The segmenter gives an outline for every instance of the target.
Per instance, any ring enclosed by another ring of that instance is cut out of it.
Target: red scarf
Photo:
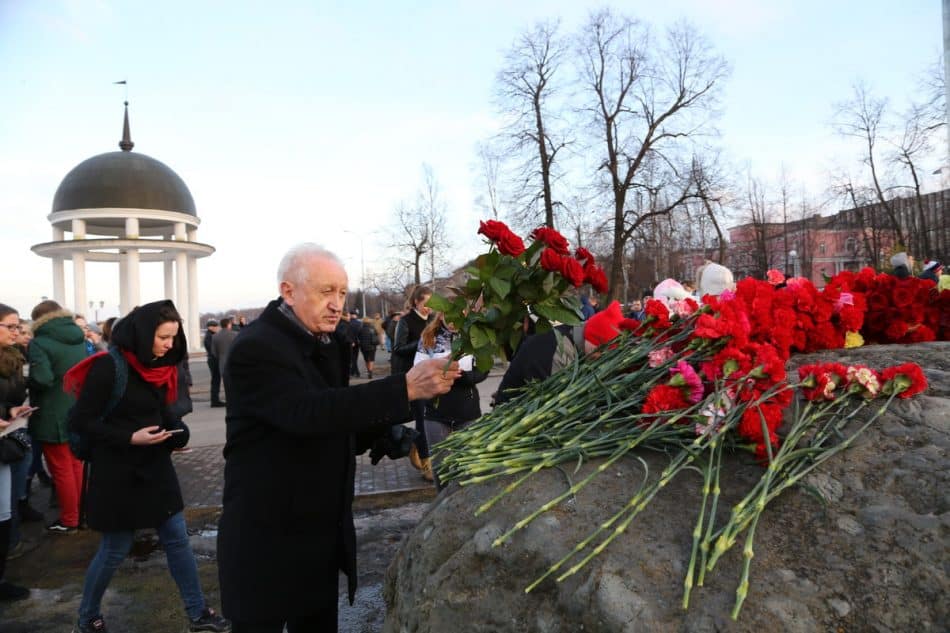
[[[165,366],[153,368],[148,368],[141,364],[137,357],[131,352],[121,348],[121,352],[128,362],[145,381],[158,388],[166,387],[166,403],[170,404],[176,401],[178,396],[178,372],[176,366]],[[94,359],[109,353],[107,352],[99,352],[79,362],[66,372],[63,381],[63,388],[66,392],[78,397],[87,378]]]

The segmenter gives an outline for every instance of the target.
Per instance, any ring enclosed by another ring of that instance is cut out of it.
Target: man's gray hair
[[[278,284],[285,281],[297,284],[305,284],[309,279],[309,269],[303,264],[309,259],[315,257],[321,257],[332,261],[343,267],[343,263],[337,255],[317,244],[308,242],[299,244],[291,248],[282,258],[279,265],[277,275]]]

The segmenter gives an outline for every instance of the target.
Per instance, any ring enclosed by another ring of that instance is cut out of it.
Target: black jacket
[[[378,334],[373,324],[368,321],[364,321],[359,333],[359,346],[362,351],[367,352],[375,349],[379,345]]]
[[[488,374],[477,370],[463,371],[461,377],[455,380],[449,392],[442,395],[435,399],[426,401],[426,418],[439,421],[450,425],[462,422],[469,422],[481,416],[479,391],[476,385],[486,379]]]
[[[406,373],[412,367],[419,340],[426,325],[427,321],[414,310],[411,310],[403,316],[397,324],[391,357],[391,374]]]
[[[113,411],[103,421],[99,420],[112,392],[116,367],[113,359],[107,355],[94,359],[76,403],[73,418],[77,429],[91,438],[92,459],[86,505],[89,527],[101,531],[115,531],[157,527],[184,507],[177,477],[170,456],[171,450],[188,444],[189,430],[168,410],[165,388],[158,388],[145,381],[133,367],[129,366],[126,390]],[[135,351],[146,364],[154,367],[180,363],[185,353],[184,335],[180,333],[172,350],[157,362],[149,360],[158,306],[165,301],[141,306],[116,323],[111,342],[121,348]],[[182,428],[182,432],[157,445],[132,446],[131,435],[139,429],[153,424],[167,429]],[[188,389],[181,378],[178,389]]]
[[[27,393],[27,383],[23,373],[23,367],[25,363],[25,359],[19,350],[14,346],[0,348],[0,419],[9,420],[9,410],[24,403]]]
[[[518,389],[531,382],[544,380],[563,367],[568,359],[577,357],[577,348],[582,347],[582,340],[578,342],[578,332],[582,334],[583,327],[577,329],[561,324],[557,329],[562,336],[561,340],[564,345],[573,345],[575,349],[569,351],[565,358],[556,358],[558,350],[558,340],[553,329],[547,332],[530,336],[519,347],[501,381],[495,400],[496,406],[521,394]]]
[[[223,611],[230,619],[264,621],[311,614],[316,601],[336,600],[338,568],[348,574],[350,600],[356,592],[356,545],[351,506],[354,492],[355,454],[366,449],[373,438],[411,417],[404,376],[394,376],[347,388],[351,350],[338,336],[323,344],[279,311],[280,299],[270,303],[259,319],[248,325],[231,348],[225,386],[228,395],[225,484],[217,550]]]

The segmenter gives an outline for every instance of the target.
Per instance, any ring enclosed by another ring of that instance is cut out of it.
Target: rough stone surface
[[[702,480],[694,473],[683,473],[662,491],[622,535],[584,569],[558,584],[550,578],[528,595],[523,589],[630,498],[643,472],[635,458],[619,462],[567,503],[560,505],[498,548],[490,543],[516,521],[564,489],[569,474],[575,481],[597,465],[541,472],[482,516],[474,517],[474,510],[509,481],[463,488],[453,484],[436,499],[400,549],[386,575],[382,592],[388,607],[384,628],[387,633],[603,631],[861,631],[948,631],[950,492],[950,343],[909,346],[877,346],[798,357],[791,364],[830,360],[884,366],[906,361],[921,363],[931,384],[927,392],[907,401],[899,400],[850,448],[810,476],[808,489],[791,489],[769,506],[757,528],[749,594],[738,622],[729,619],[741,570],[741,540],[693,592],[689,610],[681,609],[683,578],[689,557]],[[730,455],[723,471],[720,521],[762,471],[745,457]],[[641,453],[654,475],[665,465],[664,455]]]

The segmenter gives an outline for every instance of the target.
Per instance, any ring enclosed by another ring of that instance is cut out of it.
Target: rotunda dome
[[[194,200],[184,181],[170,168],[160,161],[143,154],[129,151],[117,151],[101,154],[87,159],[72,169],[61,182],[55,194],[52,207],[53,212],[78,209],[123,208],[136,208],[179,212],[196,216]]]

